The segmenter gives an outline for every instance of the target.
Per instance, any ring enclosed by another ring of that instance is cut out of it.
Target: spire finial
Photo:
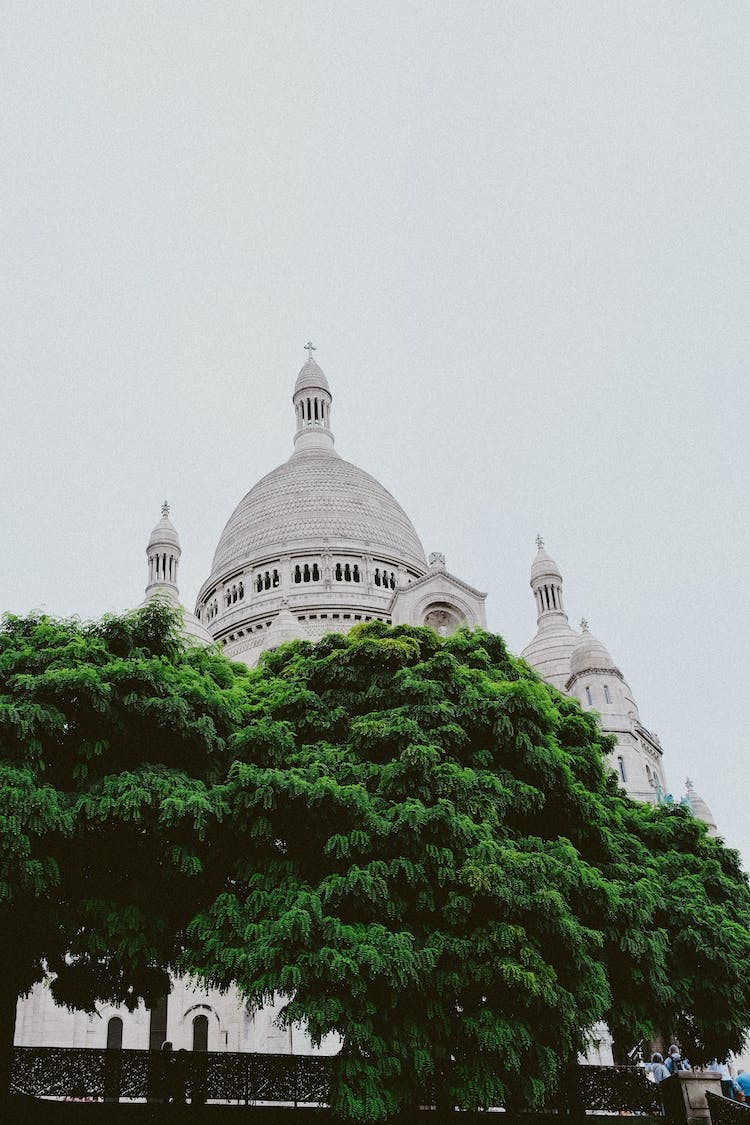
[[[169,503],[165,500],[162,506],[161,513],[162,511],[162,518],[168,518],[170,511],[170,507]]]
[[[536,541],[536,546],[540,551],[544,546],[544,540],[541,534],[537,534]]]
[[[308,351],[308,362],[312,361],[312,353],[316,348],[310,340],[303,348]]]
[[[692,789],[694,788],[692,779],[688,776],[686,779],[686,789],[688,792]]]
[[[588,630],[589,626],[587,619],[583,616],[580,622],[580,628],[583,630]]]

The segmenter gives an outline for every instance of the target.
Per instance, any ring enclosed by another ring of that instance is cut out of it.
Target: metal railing
[[[707,1091],[705,1096],[709,1107],[712,1125],[750,1125],[750,1105]]]
[[[45,1098],[72,1098],[76,1093],[107,1101],[231,1102],[248,1105],[327,1105],[337,1057],[218,1052],[160,1052],[132,1050],[100,1050],[87,1048],[15,1047],[11,1092]],[[578,1065],[564,1074],[548,1108],[559,1111],[644,1115],[658,1113],[662,1107],[657,1087],[647,1080],[642,1068]],[[750,1125],[750,1120],[739,1122],[735,1118],[720,1125]],[[429,1105],[434,1099],[426,1093],[422,1102]]]

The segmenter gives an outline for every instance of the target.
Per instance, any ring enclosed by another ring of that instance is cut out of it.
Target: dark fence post
[[[119,1102],[121,1094],[123,1059],[121,1049],[112,1049],[105,1052],[104,1061],[104,1101],[111,1103]]]

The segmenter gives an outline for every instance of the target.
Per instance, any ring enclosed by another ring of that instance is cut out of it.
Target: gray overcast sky
[[[381,479],[409,513],[428,550],[444,550],[450,570],[488,592],[488,621],[518,652],[536,631],[528,577],[537,531],[562,567],[571,622],[585,614],[635,690],[644,722],[663,739],[667,777],[678,794],[690,773],[728,840],[750,860],[748,733],[748,444],[750,9],[745,1],[408,2],[5,2],[0,17],[2,237],[2,388],[0,606],[90,617],[138,603],[146,581],[145,544],[166,496],[182,538],[181,589],[191,609],[224,523],[245,491],[291,452],[293,382],[311,335],[334,392],[333,424],[339,451]]]

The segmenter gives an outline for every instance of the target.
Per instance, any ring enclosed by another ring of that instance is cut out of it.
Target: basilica
[[[371,475],[339,455],[334,446],[331,391],[325,374],[311,356],[298,373],[292,396],[293,447],[290,457],[255,484],[234,509],[219,538],[209,576],[200,588],[194,612],[184,610],[184,631],[187,643],[220,645],[229,659],[254,666],[263,652],[293,638],[319,639],[328,631],[346,631],[358,622],[370,620],[428,626],[445,635],[462,626],[485,627],[485,594],[448,570],[442,553],[425,554],[416,530],[396,499]],[[157,1048],[168,1038],[176,1049],[311,1053],[314,1049],[302,1028],[280,1029],[275,1023],[278,1007],[251,1010],[237,995],[207,991],[181,978],[160,1007],[132,1012],[104,1006],[94,1015],[57,1008],[43,983],[18,1004],[17,1045]],[[642,722],[633,692],[605,646],[591,634],[585,621],[575,630],[564,609],[562,572],[539,538],[529,577],[538,628],[521,655],[548,683],[576,698],[584,709],[597,711],[603,730],[615,738],[610,763],[624,789],[635,799],[656,804],[668,794],[661,742]],[[182,549],[166,503],[147,543],[148,580],[144,600],[160,596],[179,606],[178,566]],[[603,1025],[594,1031],[589,1061],[612,1063],[611,1041]],[[685,803],[716,832],[710,811],[689,783]],[[333,1037],[319,1049],[332,1054],[339,1046]]]

